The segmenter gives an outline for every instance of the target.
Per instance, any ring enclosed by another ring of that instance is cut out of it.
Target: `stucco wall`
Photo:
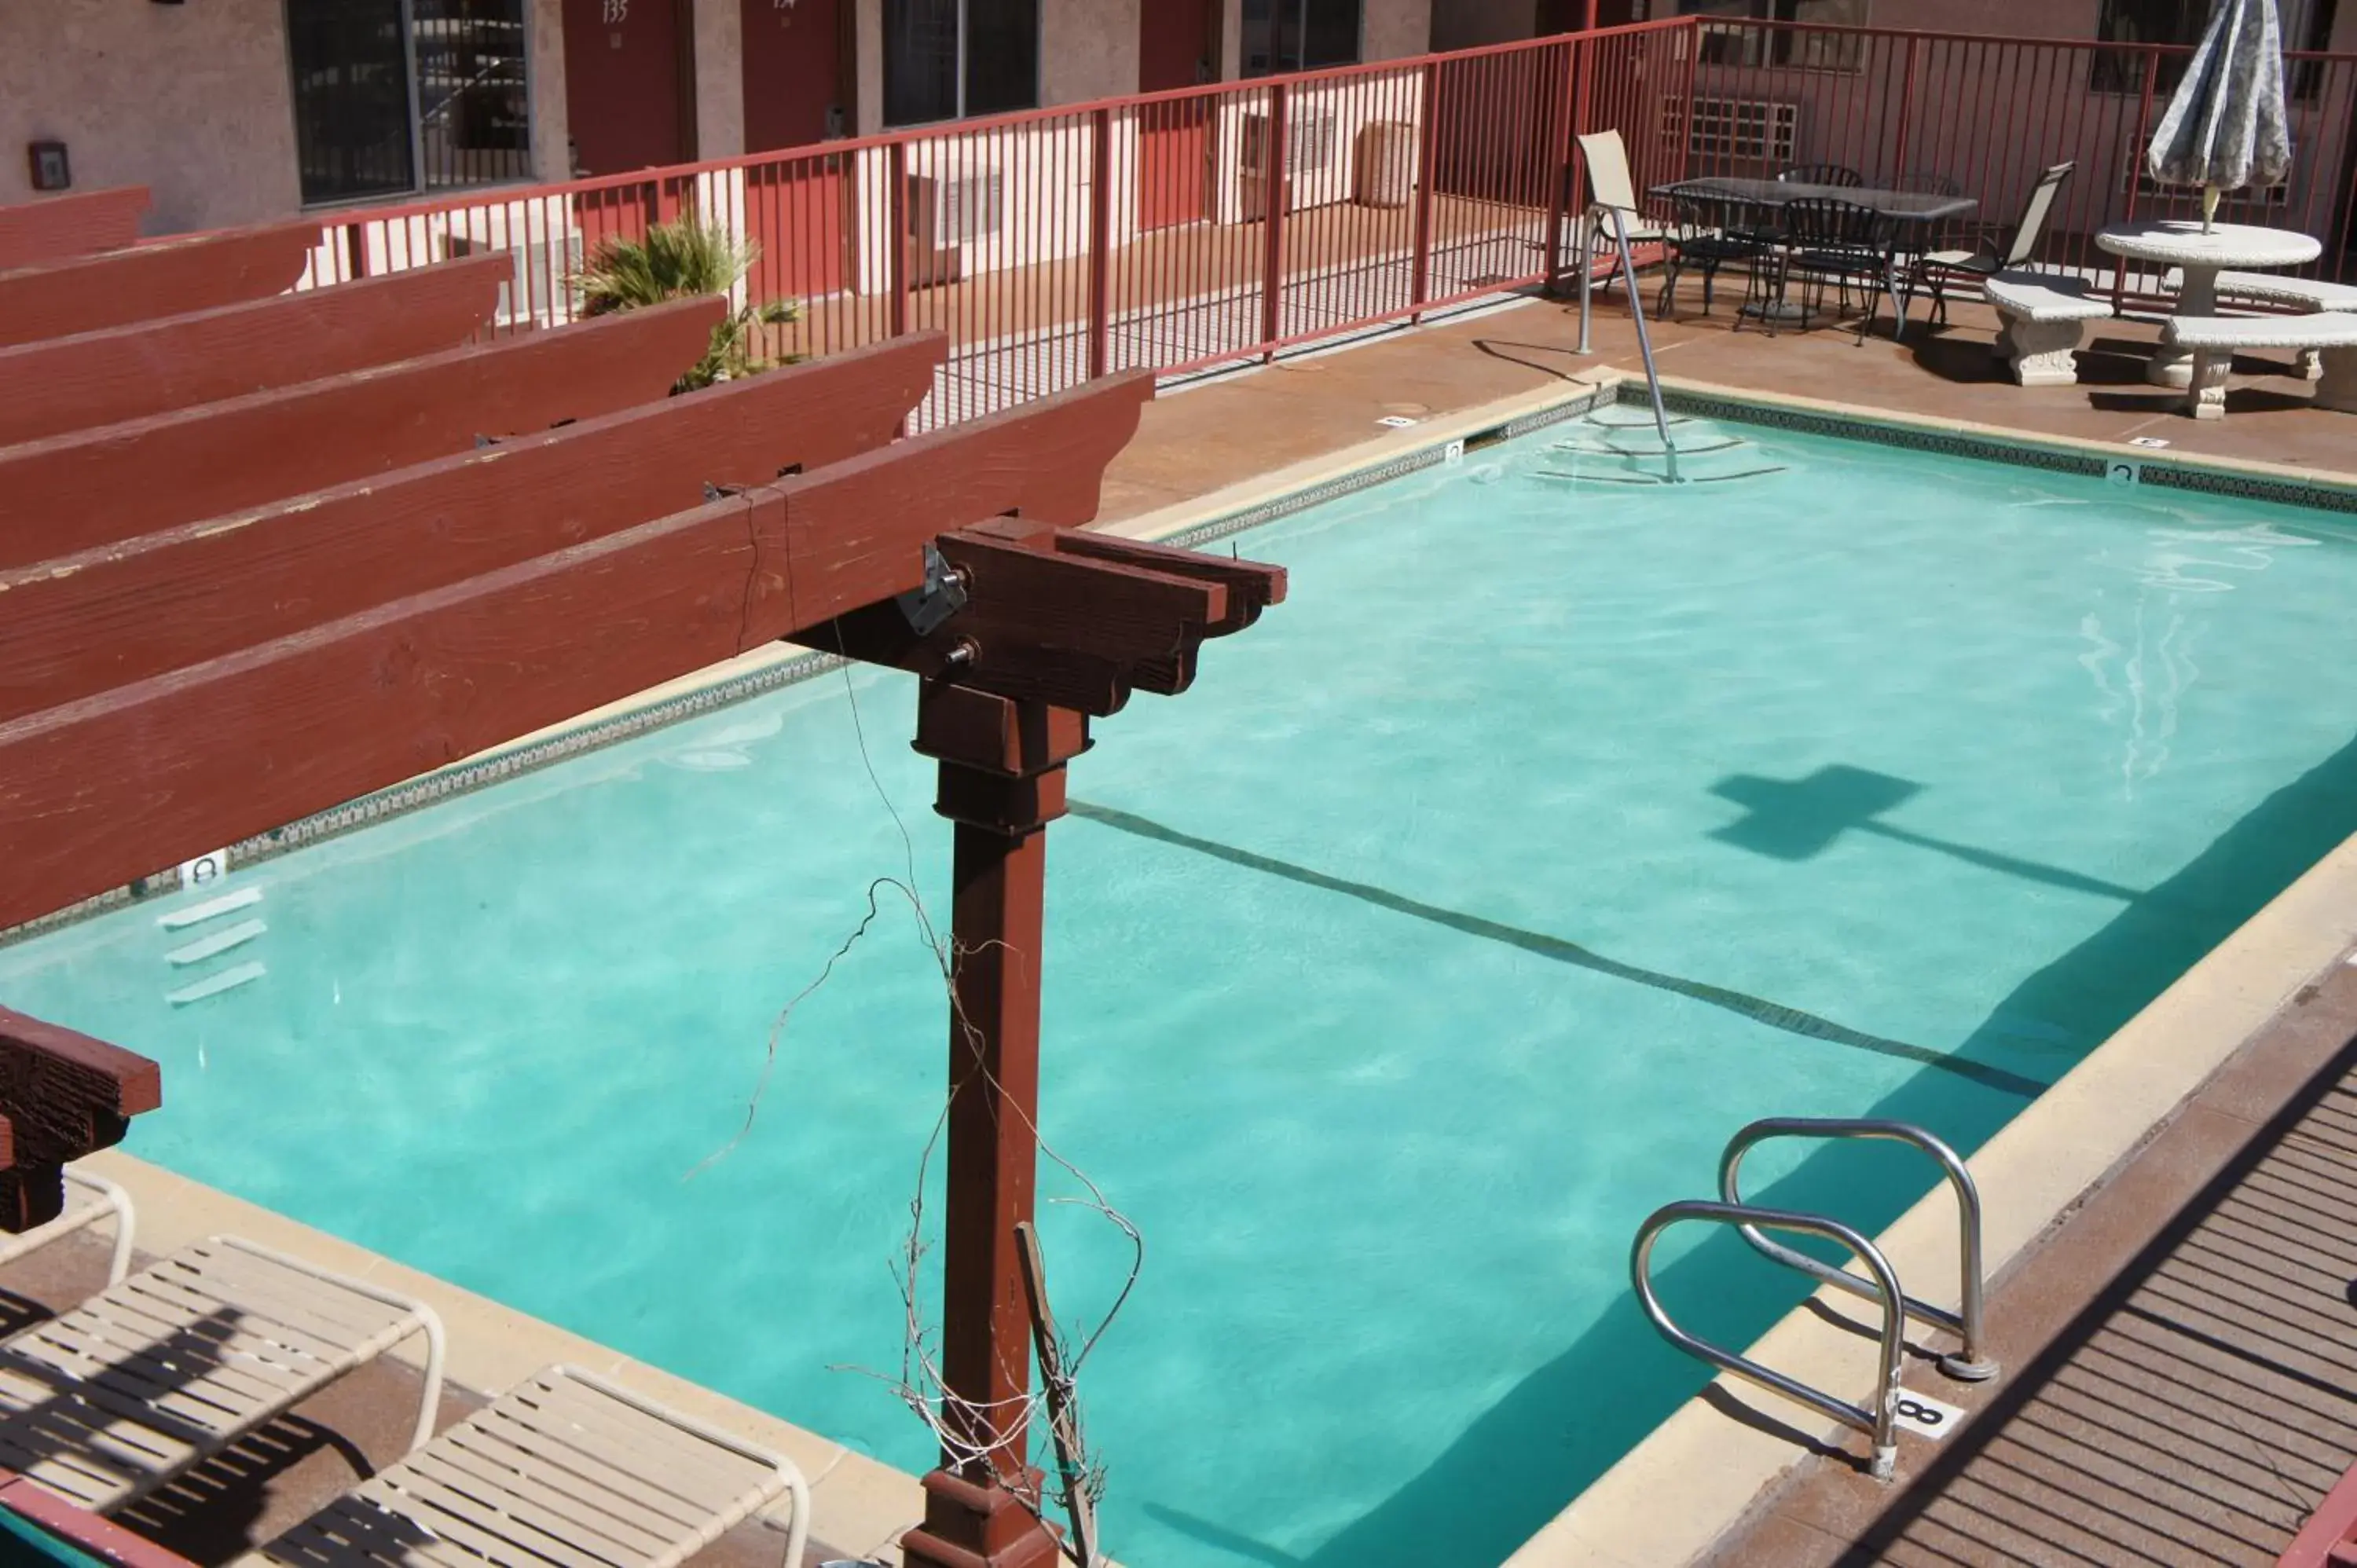
[[[145,182],[155,193],[147,231],[162,232],[238,224],[292,212],[300,201],[280,0],[205,0],[176,6],[120,0],[0,0],[0,203],[31,197],[25,146],[35,138],[58,138],[68,143],[76,190]]]
[[[1140,0],[1042,0],[1041,104],[1046,107],[1135,93],[1138,85]]]
[[[1361,20],[1361,59],[1371,61],[1418,55],[1428,52],[1432,21],[1432,0],[1363,0]]]
[[[527,42],[532,104],[533,162],[535,182],[556,182],[572,177],[568,144],[567,102],[564,69],[563,0],[532,0],[528,15],[532,29]]]
[[[1431,50],[1445,51],[1528,38],[1535,34],[1537,0],[1432,0],[1429,34]]]
[[[696,91],[696,157],[702,161],[734,156],[745,151],[744,70],[742,56],[742,14],[740,0],[694,0],[694,42]]]
[[[2093,38],[2096,33],[2099,0],[1869,0],[1867,20],[1874,27],[2022,38]]]

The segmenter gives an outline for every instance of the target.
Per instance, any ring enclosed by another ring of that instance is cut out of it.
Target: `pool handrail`
[[[1724,1370],[1801,1403],[1868,1434],[1873,1445],[1869,1471],[1877,1481],[1889,1482],[1895,1473],[1897,1410],[1903,1350],[1903,1296],[1892,1267],[1870,1240],[1841,1222],[1815,1215],[1716,1201],[1693,1199],[1672,1202],[1654,1211],[1638,1230],[1631,1258],[1631,1281],[1641,1307],[1657,1330],[1673,1345]],[[1688,1220],[1815,1235],[1839,1242],[1865,1264],[1873,1279],[1859,1293],[1881,1299],[1884,1316],[1878,1340],[1878,1369],[1871,1409],[1834,1396],[1680,1328],[1660,1303],[1650,1278],[1650,1255],[1659,1234],[1674,1224]]]
[[[1996,1377],[2000,1364],[1986,1353],[1981,1203],[1975,1184],[1963,1159],[1943,1141],[1920,1126],[1890,1119],[1773,1117],[1754,1121],[1738,1131],[1724,1148],[1719,1169],[1720,1199],[1726,1204],[1742,1206],[1738,1170],[1745,1155],[1755,1144],[1775,1138],[1855,1139],[1900,1142],[1920,1149],[1941,1166],[1958,1201],[1961,1276],[1960,1312],[1954,1313],[1902,1294],[1899,1299],[1903,1315],[1959,1336],[1961,1348],[1938,1358],[1943,1373],[1962,1381],[1984,1381]],[[1756,1225],[1738,1224],[1738,1234],[1763,1256],[1854,1294],[1872,1300],[1876,1293],[1870,1283],[1770,1239]]]

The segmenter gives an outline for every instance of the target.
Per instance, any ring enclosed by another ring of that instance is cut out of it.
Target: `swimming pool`
[[[2329,658],[2357,579],[2350,532],[2315,514],[1808,437],[1754,432],[1783,474],[1677,491],[1558,485],[1545,433],[1307,510],[1237,541],[1292,570],[1292,598],[1243,638],[1213,646],[1184,701],[1137,700],[1072,768],[1073,818],[1051,830],[1043,1124],[1147,1237],[1141,1290],[1085,1373],[1092,1437],[1108,1467],[1105,1544],[1138,1568],[1484,1562],[1503,1556],[1702,1380],[1627,1302],[1627,1240],[1658,1202],[1704,1192],[1726,1134],[1752,1116],[1882,1111],[1975,1145],[2357,823],[2357,672]],[[777,1016],[909,857],[865,763],[910,828],[920,891],[942,908],[948,852],[899,678],[831,675],[238,872],[260,904],[194,929],[159,929],[174,899],[122,909],[0,951],[0,999],[161,1058],[168,1105],[134,1128],[133,1151],[551,1319],[915,1470],[931,1461],[922,1432],[857,1367],[898,1367],[894,1261],[946,1056],[940,979],[894,910],[795,1013],[753,1131],[731,1149]],[[1741,1344],[1791,1305],[1799,1284],[1714,1241],[1663,1258],[1664,1294],[1700,1327]],[[1849,1148],[1783,1168],[1768,1196],[1878,1228],[1929,1185],[1901,1154]],[[1125,1253],[1087,1214],[1060,1208],[1043,1222],[1060,1306],[1085,1320],[1124,1276]],[[255,919],[267,929],[228,951],[174,964],[201,933]],[[176,1008],[166,995],[253,962],[261,978]]]

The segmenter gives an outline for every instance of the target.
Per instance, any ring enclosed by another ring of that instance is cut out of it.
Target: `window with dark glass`
[[[2209,21],[2210,0],[2100,0],[2096,37],[2105,43],[2189,47],[2199,43]],[[2149,70],[2156,95],[2171,93],[2182,78],[2191,57],[2186,51],[2155,55],[2148,48],[2096,50],[2092,67],[2091,85],[2097,91],[2141,93]],[[2323,52],[2329,48],[2336,15],[2336,0],[2285,0],[2278,12],[2282,43],[2287,51]],[[2287,91],[2293,100],[2313,102],[2322,87],[2321,61],[2291,61],[2287,69]]]
[[[884,122],[896,126],[1008,112],[1039,105],[1039,0],[884,0]]]
[[[1868,0],[1677,0],[1677,15],[1703,16],[1706,23],[1702,42],[1702,57],[1707,63],[1748,66],[1787,65],[1825,70],[1856,70],[1861,59],[1861,38],[1850,33],[1810,31],[1809,27],[1863,27],[1868,23]],[[1712,18],[1800,24],[1796,28],[1711,27],[1706,25]]]
[[[1240,21],[1241,66],[1244,76],[1261,76],[1356,63],[1361,56],[1361,0],[1242,0]]]
[[[307,205],[527,178],[531,169],[523,0],[287,0],[288,43],[301,190]]]

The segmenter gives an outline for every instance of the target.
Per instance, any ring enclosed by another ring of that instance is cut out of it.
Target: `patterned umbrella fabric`
[[[2204,231],[2208,231],[2222,190],[2273,184],[2286,177],[2291,160],[2279,19],[2275,0],[2217,0],[2200,44],[2150,143],[2146,159],[2152,177],[2163,183],[2203,188]]]

